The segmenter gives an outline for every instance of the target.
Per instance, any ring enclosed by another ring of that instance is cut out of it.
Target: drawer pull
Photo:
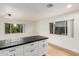
[[[29,51],[32,52],[34,52],[34,50]]]
[[[32,47],[34,44],[31,44]]]
[[[9,50],[9,52],[15,51],[17,49],[12,49],[14,50]]]
[[[45,44],[43,44],[43,47],[45,47]]]

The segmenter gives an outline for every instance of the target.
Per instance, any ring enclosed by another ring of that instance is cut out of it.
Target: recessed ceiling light
[[[70,4],[69,4],[65,7],[70,8],[73,6]]]
[[[11,16],[11,14],[8,14],[8,16]]]
[[[46,7],[50,8],[53,7],[53,4],[48,4]]]
[[[9,18],[7,19],[12,18],[12,14],[8,13],[10,14],[6,14],[5,17],[5,18]]]

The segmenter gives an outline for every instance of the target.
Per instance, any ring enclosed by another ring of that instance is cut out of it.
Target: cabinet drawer
[[[0,56],[9,56],[9,52],[8,49],[3,49],[5,50],[0,50]]]
[[[31,43],[24,45],[24,55],[27,56],[32,56],[36,54],[37,56],[38,52],[38,42],[35,42]]]
[[[34,55],[32,56],[39,56],[39,50],[34,50]]]
[[[32,42],[34,43],[25,44],[24,47],[26,49],[38,49],[38,42]]]
[[[15,52],[19,53],[22,52],[23,52],[23,45],[21,46],[17,46]]]
[[[41,44],[45,44],[43,43],[47,44],[47,40],[42,40],[38,42]]]
[[[15,54],[17,56],[23,56],[23,45],[21,46],[16,47]]]
[[[48,45],[47,40],[41,40],[43,41],[39,41],[39,55],[43,55],[47,53],[48,51]]]
[[[39,46],[40,50],[42,46],[42,48],[47,48],[48,46],[47,40],[41,40],[43,41],[39,41]]]
[[[9,48],[9,55],[12,56],[18,56],[19,54],[19,56],[23,55],[23,46],[17,46],[15,47]]]
[[[27,56],[33,56],[40,55],[38,53],[39,51],[35,49],[26,49],[28,50],[24,51],[24,55]]]
[[[25,49],[24,52],[24,56],[33,56],[34,50],[35,49]]]

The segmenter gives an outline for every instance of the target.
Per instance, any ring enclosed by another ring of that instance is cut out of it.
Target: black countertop
[[[31,36],[29,37],[23,37],[22,40],[14,42],[8,43],[7,43],[4,41],[0,41],[0,50],[13,47],[26,44],[33,42],[34,42],[47,39],[49,38],[42,36]]]

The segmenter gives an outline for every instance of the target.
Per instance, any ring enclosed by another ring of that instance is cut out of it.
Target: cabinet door
[[[23,45],[21,46],[17,46],[15,52],[15,56],[23,56]]]
[[[48,45],[47,40],[43,40],[39,41],[39,55],[42,55],[47,54],[48,50]]]
[[[5,50],[0,50],[0,56],[9,56],[9,54],[8,49],[3,49]]]
[[[11,47],[13,48],[9,48],[9,55],[11,56],[15,56],[15,53],[16,47]]]
[[[31,44],[25,44],[24,47],[24,56],[32,56],[33,54],[33,46],[32,48]]]
[[[31,56],[38,55],[38,42],[35,42],[31,43],[24,45],[24,55],[27,56]]]
[[[23,46],[17,46],[15,47],[9,48],[9,55],[12,56],[22,56],[23,54]]]

